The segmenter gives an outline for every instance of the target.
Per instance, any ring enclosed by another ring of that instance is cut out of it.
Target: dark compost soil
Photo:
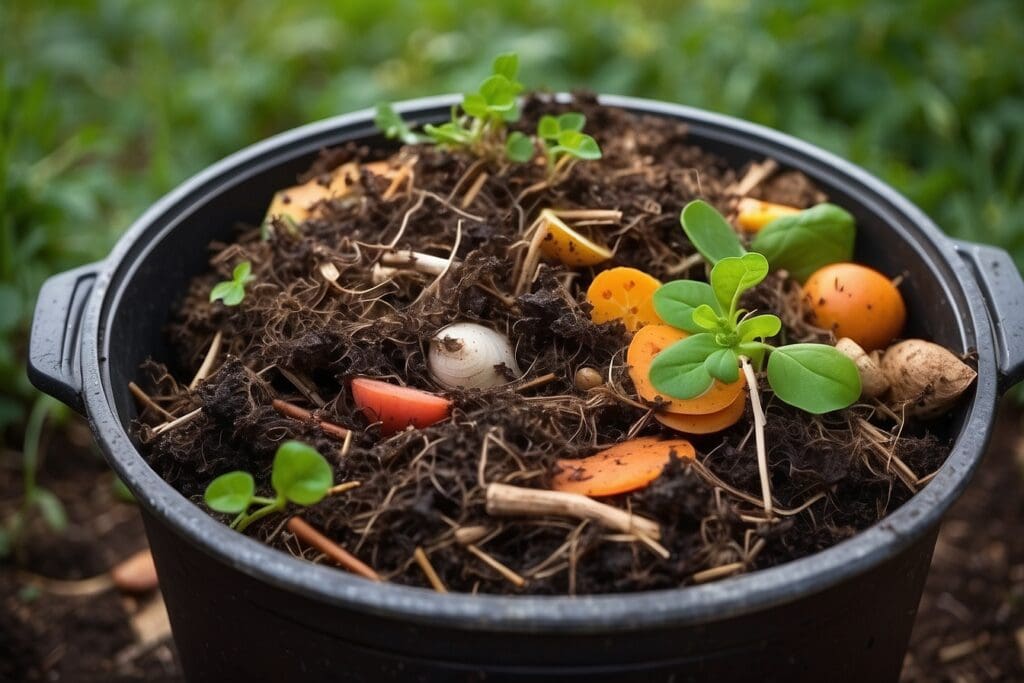
[[[242,230],[234,244],[213,244],[210,272],[194,279],[167,332],[177,357],[146,363],[139,382],[168,412],[179,417],[201,406],[200,417],[156,436],[150,427],[167,419],[148,410],[136,427],[150,464],[197,504],[211,479],[234,468],[254,472],[261,492],[269,489],[269,465],[280,441],[292,438],[312,443],[333,463],[336,482],[359,481],[361,486],[304,510],[303,517],[393,582],[428,586],[412,555],[422,546],[449,590],[552,594],[636,591],[685,585],[704,569],[737,564],[747,572],[817,552],[868,527],[912,496],[857,425],[876,411],[864,405],[813,419],[775,400],[764,385],[772,489],[783,516],[775,523],[758,523],[760,488],[749,415],[721,434],[693,439],[699,459],[672,464],[652,487],[608,501],[660,522],[668,559],[595,525],[556,518],[493,518],[485,512],[483,481],[546,487],[559,458],[584,456],[628,437],[669,433],[635,397],[623,359],[629,337],[622,325],[591,323],[584,293],[595,272],[543,265],[526,293],[512,295],[528,228],[541,208],[619,209],[621,222],[594,230],[616,249],[612,265],[635,266],[663,280],[702,275],[701,265],[684,267],[693,251],[679,226],[679,211],[688,201],[701,197],[728,214],[734,206],[736,182],[746,173],[687,143],[686,127],[678,123],[599,107],[586,97],[576,103],[605,153],[602,161],[577,164],[559,183],[544,186],[545,170],[537,165],[486,165],[467,155],[426,146],[384,149],[351,145],[325,152],[306,178],[320,178],[343,162],[390,158],[393,166],[411,165],[411,180],[396,193],[388,180],[364,170],[358,180],[361,191],[323,205],[320,215],[295,228],[278,221],[268,241],[255,229]],[[438,329],[454,321],[481,321],[509,334],[527,381],[493,389],[444,392],[456,403],[451,420],[385,438],[356,411],[346,382],[356,376],[369,376],[438,391],[426,368],[425,345]],[[823,338],[805,323],[795,283],[775,274],[750,295],[747,307],[781,313],[789,340]],[[946,433],[907,423],[891,448],[920,478],[935,470],[949,452]],[[456,244],[458,262],[440,279],[411,272],[374,284],[371,268],[391,246],[448,257]],[[805,208],[825,198],[803,175],[784,171],[761,184],[752,195]],[[244,259],[252,262],[255,279],[236,309],[208,301],[210,289]],[[456,528],[486,527],[480,549],[528,579],[521,590],[454,540]],[[315,423],[283,417],[270,406],[276,398],[316,411],[317,417],[354,430],[354,438],[342,447]],[[247,532],[284,551],[319,559],[282,530],[282,518],[268,517]],[[225,340],[215,372],[193,391],[186,388],[219,330]],[[580,367],[594,367],[609,381],[587,392],[574,387],[573,374]],[[524,109],[523,129],[559,106],[533,98]],[[467,190],[485,167],[489,174],[476,197],[463,208]],[[527,382],[550,373],[555,379],[539,386]]]

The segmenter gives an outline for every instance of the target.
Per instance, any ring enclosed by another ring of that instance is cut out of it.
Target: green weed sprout
[[[746,251],[725,219],[711,206],[699,200],[686,205],[681,215],[681,222],[692,243],[712,265],[710,284],[691,280],[680,280],[665,284],[654,293],[654,309],[666,323],[689,332],[690,336],[668,347],[656,356],[649,369],[649,376],[657,391],[678,399],[691,399],[707,391],[716,379],[726,383],[737,382],[741,360],[747,360],[760,369],[767,354],[767,381],[779,399],[806,412],[819,414],[847,407],[857,400],[861,392],[860,378],[855,363],[830,345],[805,343],[774,346],[765,341],[781,332],[781,320],[773,314],[752,315],[738,306],[741,295],[761,282],[769,272],[769,261],[760,253]]]
[[[221,282],[214,286],[210,293],[210,303],[221,299],[226,306],[236,306],[242,302],[245,296],[245,285],[253,279],[251,262],[245,261],[240,263],[234,268],[231,280]]]
[[[571,113],[556,117],[544,116],[535,139],[519,131],[507,132],[507,125],[520,119],[518,97],[524,86],[518,81],[519,61],[516,53],[505,53],[494,59],[491,75],[482,82],[477,90],[464,94],[461,106],[453,107],[450,120],[437,125],[425,124],[422,134],[414,132],[389,104],[379,104],[376,111],[375,123],[385,136],[408,144],[433,143],[444,147],[466,149],[483,158],[504,158],[517,163],[526,163],[533,158],[538,146],[544,148],[550,170],[561,157],[584,159],[599,159],[601,154],[595,139],[581,132],[585,121],[583,114]]]
[[[582,132],[585,125],[585,117],[582,113],[570,112],[558,116],[544,115],[538,123],[537,136],[545,155],[548,171],[552,175],[569,159],[595,160],[601,158],[602,154],[597,142],[593,137]]]
[[[205,490],[204,499],[207,506],[218,512],[237,515],[229,526],[242,532],[252,523],[268,515],[283,511],[289,502],[304,506],[312,505],[322,500],[333,483],[333,473],[329,464],[317,450],[304,443],[292,440],[283,443],[276,451],[272,467],[271,483],[276,495],[272,498],[255,495],[255,481],[250,473],[243,471],[234,471],[223,474],[212,481]],[[262,506],[249,513],[249,509],[253,504]]]

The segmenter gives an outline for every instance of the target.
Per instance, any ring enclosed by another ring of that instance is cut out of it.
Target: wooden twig
[[[500,574],[507,580],[517,587],[522,588],[526,583],[525,579],[511,569],[483,551],[475,545],[469,544],[465,548],[475,556]]]
[[[320,551],[346,570],[370,580],[378,582],[382,581],[381,577],[370,567],[315,529],[298,516],[293,516],[287,523],[288,530],[295,535],[298,539]]]
[[[542,210],[541,216],[534,224],[534,232],[522,264],[522,269],[519,274],[514,291],[516,296],[522,294],[532,280],[539,261],[541,245],[549,233],[548,222]]]
[[[762,162],[758,163],[753,163],[749,168],[742,179],[726,188],[726,194],[731,194],[735,196],[742,197],[747,195],[778,169],[778,164],[772,159],[766,159]]]
[[[311,388],[305,379],[283,367],[279,365],[276,368],[280,374],[292,384],[307,400],[321,408],[325,405],[325,401],[314,388]]]
[[[422,547],[417,547],[414,551],[414,559],[421,569],[434,590],[439,593],[448,593],[447,589],[430,562],[428,557]]]
[[[492,482],[486,488],[486,509],[489,514],[497,516],[539,516],[550,515],[592,520],[608,528],[621,532],[642,534],[653,540],[661,540],[660,527],[657,522],[594,500],[580,494],[519,487]]]
[[[491,529],[483,525],[472,525],[474,526],[459,527],[453,530],[453,534],[456,541],[461,545],[475,544],[490,533]]]
[[[542,386],[555,380],[558,378],[557,373],[549,373],[524,382],[515,387],[517,391],[527,391]]]
[[[327,490],[327,495],[329,496],[338,495],[362,486],[360,481],[350,481],[335,485]]]
[[[162,416],[168,420],[173,420],[175,416],[154,402],[138,385],[133,382],[129,382],[128,386],[130,391],[143,407],[151,410]]]
[[[729,576],[743,570],[745,566],[743,562],[733,562],[695,573],[692,578],[695,583],[703,583]]]
[[[410,250],[384,252],[380,258],[380,263],[384,266],[400,269],[406,268],[422,273],[436,276],[444,272],[449,263],[448,259]],[[456,258],[455,263],[459,263]]]
[[[460,204],[461,208],[466,209],[470,207],[478,195],[489,176],[486,171],[482,171],[476,178],[466,193]]]
[[[302,421],[311,421],[315,422],[325,434],[339,440],[344,441],[351,430],[330,422],[317,419],[311,412],[280,399],[273,399],[272,404],[273,408],[283,415],[290,418]]]
[[[551,209],[551,213],[562,219],[573,220],[585,220],[615,222],[621,221],[623,213],[618,210],[594,209]]]
[[[169,422],[166,422],[153,428],[153,435],[159,435],[168,432],[197,418],[202,412],[202,408],[198,408],[190,412]]]
[[[198,385],[202,381],[208,376],[219,354],[222,341],[222,333],[219,329],[215,334],[212,340],[208,351],[199,369],[189,385],[189,390],[194,390]]]

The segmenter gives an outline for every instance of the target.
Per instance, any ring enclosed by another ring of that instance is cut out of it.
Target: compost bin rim
[[[996,361],[988,313],[966,302],[981,300],[980,289],[951,242],[918,208],[874,176],[826,151],[782,133],[730,117],[670,103],[617,96],[599,96],[600,103],[642,113],[668,116],[686,121],[696,135],[742,145],[818,179],[829,176],[898,231],[910,231],[917,253],[948,275],[943,294],[969,319],[960,319],[961,339],[978,350],[978,378],[975,394],[949,457],[932,481],[904,505],[873,526],[828,549],[785,564],[704,585],[637,593],[569,597],[438,594],[423,588],[373,583],[336,569],[303,561],[229,529],[176,491],[148,466],[114,413],[107,357],[110,310],[116,310],[120,289],[128,283],[148,243],[175,227],[190,205],[214,195],[260,169],[315,149],[373,135],[373,110],[366,109],[293,129],[247,147],[200,172],[157,202],[133,224],[102,263],[85,312],[82,335],[83,400],[90,423],[109,462],[140,502],[154,517],[206,553],[254,578],[326,603],[401,620],[503,631],[605,632],[680,625],[739,616],[815,593],[866,571],[892,557],[931,530],[966,485],[986,446],[998,394]],[[447,112],[460,96],[446,95],[396,103],[395,109],[420,123]]]

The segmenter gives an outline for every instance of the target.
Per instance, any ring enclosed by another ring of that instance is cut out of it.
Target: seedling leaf
[[[292,502],[303,505],[310,505],[320,501],[333,483],[333,475],[330,465],[313,447],[298,441],[286,441],[277,449],[272,468],[272,485],[279,495]]]
[[[708,356],[721,348],[714,340],[714,335],[709,333],[701,333],[686,338],[665,349],[653,359],[649,372],[649,378],[654,386],[659,392],[678,399],[689,399],[701,395],[711,387],[713,380],[704,363]]]
[[[252,475],[243,471],[233,471],[222,475],[213,480],[207,487],[204,494],[204,499],[207,506],[218,512],[233,514],[241,513],[248,509],[255,493],[255,483]]]
[[[710,280],[717,300],[722,310],[731,314],[736,308],[740,295],[744,292],[760,283],[768,274],[769,268],[768,262],[763,255],[755,252],[745,254],[740,257],[725,257],[719,260],[712,269]]]
[[[757,338],[764,339],[770,338],[778,334],[781,330],[781,320],[775,315],[766,314],[752,317],[742,321],[738,324],[737,329],[741,341],[748,342]]]
[[[713,265],[725,257],[742,257],[746,252],[735,232],[718,212],[712,206],[701,200],[693,200],[683,209],[680,216],[681,225],[689,240],[709,264]]]
[[[709,304],[700,304],[693,312],[693,321],[696,325],[704,330],[715,331],[719,328],[720,320],[715,310]]]
[[[737,354],[731,349],[721,348],[707,356],[704,365],[710,375],[714,378],[725,383],[731,383],[737,381],[739,377],[739,362]]]
[[[559,121],[556,117],[549,115],[543,115],[538,123],[538,127],[537,132],[539,137],[552,141],[556,140],[561,129]]]
[[[691,333],[701,332],[703,328],[694,322],[693,313],[696,308],[703,304],[710,306],[716,313],[721,313],[713,291],[709,284],[691,280],[677,280],[664,285],[657,290],[653,296],[653,305],[659,317],[668,324]]]
[[[533,141],[527,136],[520,132],[514,131],[508,137],[506,143],[506,155],[509,160],[520,163],[528,162],[534,156],[535,150]]]
[[[413,132],[402,118],[388,103],[377,104],[374,122],[377,128],[389,139],[397,139],[406,144],[416,144],[422,142],[424,138]]]
[[[821,344],[794,344],[775,349],[770,355],[767,366],[768,381],[776,395],[785,402],[809,413],[820,414],[847,407],[857,400],[861,392],[861,382],[855,363],[833,347]]]
[[[760,231],[752,242],[752,249],[765,255],[773,269],[785,269],[802,282],[824,265],[852,260],[856,229],[853,216],[841,208],[830,203],[823,203],[795,214],[781,217],[771,222]]]
[[[557,120],[558,129],[562,131],[582,131],[585,125],[586,118],[582,113],[574,112],[569,112],[559,116]]]
[[[32,493],[32,501],[39,511],[44,521],[50,529],[56,532],[61,532],[65,530],[67,526],[67,516],[64,506],[58,497],[53,493],[47,489],[38,486]]]
[[[519,63],[518,54],[510,52],[500,54],[494,59],[492,70],[494,74],[503,76],[511,82],[515,83],[518,77]]]

